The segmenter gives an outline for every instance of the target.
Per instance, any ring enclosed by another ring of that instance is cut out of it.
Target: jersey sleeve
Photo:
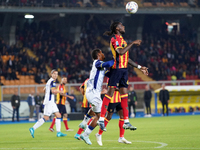
[[[54,81],[52,81],[50,85],[50,89],[56,88],[56,85]]]
[[[122,43],[120,38],[114,37],[111,38],[111,43],[115,50],[117,50],[119,48],[123,48],[121,44]]]
[[[114,63],[114,60],[112,60],[105,62],[101,61],[97,61],[95,64],[96,68],[105,68],[103,67],[107,68],[111,67]]]

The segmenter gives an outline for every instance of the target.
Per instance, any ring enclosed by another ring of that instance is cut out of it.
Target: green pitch
[[[143,118],[138,118],[130,119],[131,123],[138,128],[136,131],[132,131],[128,130],[125,131],[125,138],[133,143],[128,145],[117,142],[119,136],[118,121],[117,119],[110,121],[107,127],[107,132],[103,133],[102,137],[103,141],[103,145],[101,148],[96,142],[95,133],[99,132],[98,131],[99,127],[96,128],[90,136],[92,142],[92,146],[86,145],[83,141],[79,141],[74,138],[74,136],[78,129],[78,125],[81,121],[69,121],[68,124],[70,128],[74,129],[73,133],[64,131],[64,125],[62,122],[62,132],[67,133],[67,137],[57,137],[55,132],[51,133],[48,129],[50,125],[50,122],[46,123],[35,131],[35,138],[32,138],[28,129],[35,123],[18,124],[0,125],[0,150],[14,150],[18,149],[37,150],[62,150],[67,149],[71,150],[75,149],[79,150],[94,149],[96,150],[101,149],[111,150],[120,149],[134,149],[138,150],[142,149],[151,150],[158,149],[165,150],[163,149],[184,150],[184,149],[191,150],[200,149],[200,114],[195,116],[187,116],[165,117]]]

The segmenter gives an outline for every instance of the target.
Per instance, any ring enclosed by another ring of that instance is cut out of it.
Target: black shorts
[[[88,114],[87,113],[90,109],[90,107],[85,107],[87,108],[83,108],[84,115]]]
[[[117,88],[116,87],[120,88],[123,87],[128,88],[128,70],[127,68],[123,68],[121,69],[111,69],[110,72],[110,76],[108,84],[108,86],[113,87]]]
[[[66,109],[65,105],[59,104],[57,104],[57,106],[59,110],[60,113],[62,114],[66,114],[67,112],[66,113]]]
[[[122,110],[121,103],[119,102],[117,103],[109,103],[108,109],[106,110],[110,113],[113,113],[115,108],[117,112],[121,110]]]

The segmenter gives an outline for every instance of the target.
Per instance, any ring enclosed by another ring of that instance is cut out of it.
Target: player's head
[[[92,57],[95,61],[97,59],[103,61],[105,58],[105,56],[100,49],[96,48],[98,49],[94,49],[92,52]]]
[[[113,22],[110,27],[110,31],[107,31],[103,34],[105,35],[112,36],[114,34],[121,33],[119,34],[124,34],[125,32],[125,28],[121,22]]]
[[[64,86],[67,82],[67,77],[63,77],[61,80],[61,84],[64,84]]]
[[[51,72],[51,76],[55,81],[57,79],[58,75],[58,70],[57,72],[54,68]]]

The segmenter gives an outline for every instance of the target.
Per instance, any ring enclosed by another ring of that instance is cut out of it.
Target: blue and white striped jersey
[[[114,64],[114,60],[108,61],[109,62],[105,62],[98,60],[94,60],[92,67],[92,70],[91,70],[89,79],[87,83],[87,88],[89,89],[93,89],[97,92],[101,93],[102,87],[103,82],[106,70],[106,67],[110,67]]]
[[[45,88],[45,93],[44,104],[43,102],[44,105],[50,102],[53,103],[55,103],[55,96],[51,91],[51,89],[56,87],[56,84],[54,79],[52,78],[50,78],[47,82]]]

